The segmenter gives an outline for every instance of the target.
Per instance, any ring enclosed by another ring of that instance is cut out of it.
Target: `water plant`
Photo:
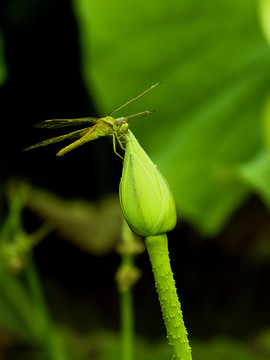
[[[138,235],[145,237],[145,242],[154,275],[156,288],[158,295],[167,332],[167,337],[173,353],[173,359],[184,360],[191,360],[191,349],[188,342],[187,333],[184,323],[181,309],[170,264],[167,236],[166,233],[174,228],[176,223],[176,210],[173,196],[168,184],[162,175],[142,148],[135,137],[129,129],[127,136],[127,140],[122,177],[120,184],[120,201],[122,210],[126,220],[132,230]]]

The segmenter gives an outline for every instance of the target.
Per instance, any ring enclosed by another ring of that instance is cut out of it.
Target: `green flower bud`
[[[126,220],[133,232],[144,237],[153,236],[165,233],[173,229],[175,226],[177,218],[175,204],[173,196],[168,184],[162,175],[139,144],[131,131],[128,131],[122,176],[120,184],[120,202],[122,210]]]

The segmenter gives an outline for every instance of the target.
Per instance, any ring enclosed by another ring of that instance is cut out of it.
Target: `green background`
[[[269,68],[270,50],[262,31],[257,1],[206,1],[202,3],[183,1],[170,1],[165,4],[163,0],[145,2],[141,1],[116,1],[112,2],[79,0],[73,2],[79,24],[84,78],[102,114],[108,113],[118,105],[160,80],[166,80],[157,89],[122,111],[126,114],[154,108],[158,111],[150,117],[129,124],[143,146],[164,174],[173,189],[180,215],[206,233],[211,234],[220,230],[251,191],[259,193],[268,205],[269,191],[262,184],[269,179],[269,167],[267,159],[262,165],[261,160],[265,153],[265,136],[262,124],[263,111],[268,94],[270,73]],[[261,172],[256,170],[262,166]]]

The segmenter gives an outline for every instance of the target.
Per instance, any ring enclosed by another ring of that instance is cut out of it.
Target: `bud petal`
[[[120,184],[120,202],[122,210],[127,222],[132,230],[138,235],[148,237],[166,233],[174,228],[177,220],[175,204],[173,196],[168,184],[162,175],[142,148],[131,131],[128,131],[126,148],[122,176]]]

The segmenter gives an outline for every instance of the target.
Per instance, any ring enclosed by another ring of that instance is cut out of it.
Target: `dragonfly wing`
[[[42,128],[60,128],[68,126],[91,124],[93,124],[97,123],[99,119],[97,118],[92,117],[89,117],[85,118],[65,119],[56,119],[46,120],[39,123],[35,125],[35,127]]]
[[[100,137],[101,135],[97,130],[98,124],[97,124],[92,127],[88,128],[88,130],[84,133],[82,137],[63,148],[57,153],[57,156],[62,156],[66,154],[68,152],[82,145],[87,142],[94,140]]]
[[[75,138],[81,137],[85,135],[91,128],[88,127],[88,128],[81,129],[67,134],[49,139],[45,140],[31,146],[30,146],[23,150],[26,151],[39,147],[45,146],[65,140]]]

